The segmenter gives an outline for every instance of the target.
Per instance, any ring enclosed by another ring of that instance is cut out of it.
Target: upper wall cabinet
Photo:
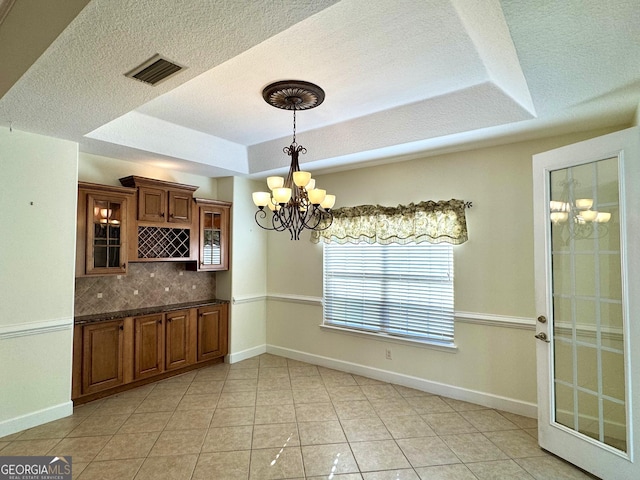
[[[135,203],[135,190],[130,188],[113,187],[81,182],[78,191],[77,227],[76,276],[93,275],[122,274],[127,273],[128,257],[128,242],[132,239],[131,220],[133,207]]]
[[[136,239],[130,246],[130,258],[135,261],[176,261],[195,260],[197,256],[197,240],[195,220],[193,216],[193,192],[199,187],[134,176],[120,178],[121,183],[127,187],[135,187],[137,191],[137,204]]]
[[[151,179],[135,176],[120,178],[121,185],[128,187],[136,187],[138,191],[138,209],[137,216],[138,222],[164,223],[175,224],[192,224],[192,211],[193,193],[198,187]]]
[[[229,235],[230,211],[231,203],[227,202],[197,198],[196,202],[199,221],[199,247],[198,270],[206,270],[210,271],[221,270],[228,270],[229,266]]]

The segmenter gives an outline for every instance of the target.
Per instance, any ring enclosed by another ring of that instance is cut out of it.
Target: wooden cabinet
[[[81,403],[87,401],[206,365],[221,362],[228,351],[228,303],[218,303],[211,305],[146,315],[79,325],[74,328],[74,341],[72,399]]]
[[[221,304],[212,306],[202,307],[198,309],[197,331],[197,361],[199,362],[225,355],[228,353],[228,339],[227,304]]]
[[[165,370],[171,370],[183,367],[193,363],[191,360],[191,343],[190,339],[191,325],[191,311],[189,310],[166,313],[165,334]]]
[[[122,320],[87,325],[82,328],[82,351],[81,355],[82,361],[82,393],[87,394],[123,385],[124,379],[124,324]]]
[[[229,270],[229,255],[230,211],[231,203],[227,202],[197,198],[195,201],[197,208],[199,235],[199,253],[197,269],[205,271]]]
[[[127,187],[136,187],[138,192],[138,210],[137,222],[192,224],[192,214],[193,192],[199,187],[135,176],[120,178],[121,184]]]
[[[152,222],[165,222],[166,220],[167,197],[166,190],[158,188],[148,187],[139,187],[138,192],[138,220]]]
[[[156,375],[164,371],[164,319],[163,313],[134,318],[134,379],[138,379]]]
[[[130,216],[135,190],[127,188],[102,186],[94,184],[80,183],[78,193],[77,226],[76,276],[93,275],[123,274],[127,273],[128,259],[128,244],[132,236],[130,221]]]

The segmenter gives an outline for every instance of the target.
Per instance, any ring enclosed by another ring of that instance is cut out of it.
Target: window
[[[324,325],[410,338],[415,340],[444,345],[453,345],[454,324],[453,319],[453,247],[449,243],[433,244],[428,243],[399,245],[362,244],[341,244],[329,243],[324,245]]]

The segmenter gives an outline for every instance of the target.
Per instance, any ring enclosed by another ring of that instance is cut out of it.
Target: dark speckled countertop
[[[79,325],[123,318],[130,317],[134,317],[164,312],[168,312],[186,309],[219,304],[230,303],[226,300],[214,299],[205,300],[174,304],[119,311],[79,316],[75,316],[74,321],[75,325]]]

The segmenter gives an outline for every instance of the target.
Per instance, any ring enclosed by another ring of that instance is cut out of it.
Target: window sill
[[[393,343],[402,344],[415,347],[432,349],[450,353],[457,353],[458,349],[455,344],[446,344],[394,336],[382,333],[377,333],[369,332],[330,325],[321,324],[320,327],[327,330],[337,333],[341,333],[350,335],[367,337],[374,340]]]

